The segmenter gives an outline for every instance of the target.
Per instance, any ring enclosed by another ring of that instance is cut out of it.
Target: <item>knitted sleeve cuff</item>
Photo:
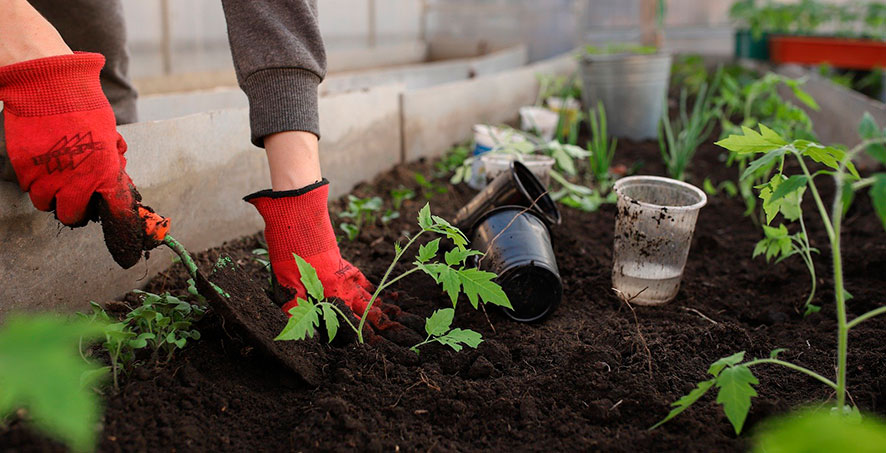
[[[245,79],[241,86],[249,101],[252,143],[259,147],[263,147],[264,137],[271,134],[287,131],[304,131],[313,133],[319,137],[318,100],[318,86],[321,80],[319,76],[310,71],[297,68],[273,68],[255,72]]]

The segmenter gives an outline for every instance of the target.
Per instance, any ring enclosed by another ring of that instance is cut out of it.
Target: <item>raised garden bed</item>
[[[481,332],[485,340],[478,349],[456,353],[440,345],[427,345],[419,356],[388,341],[369,346],[318,347],[322,383],[313,389],[258,355],[210,313],[195,326],[203,335],[159,369],[143,365],[122,383],[118,395],[108,388],[100,447],[101,451],[265,451],[344,450],[360,451],[571,450],[630,451],[744,451],[760,420],[804,404],[828,400],[832,391],[812,379],[780,367],[759,366],[753,371],[761,381],[742,437],[737,437],[711,395],[659,429],[647,430],[670,410],[669,404],[696,386],[712,361],[745,349],[749,356],[767,357],[774,348],[788,348],[780,356],[825,375],[833,375],[836,328],[827,242],[821,223],[808,222],[811,243],[823,251],[816,259],[820,281],[816,300],[824,309],[805,319],[796,306],[810,289],[805,269],[798,259],[771,266],[750,256],[761,233],[745,216],[741,199],[713,196],[700,213],[682,285],[675,300],[660,307],[636,307],[637,325],[631,310],[611,292],[614,205],[604,205],[596,214],[563,208],[563,224],[552,229],[552,239],[564,286],[563,304],[541,325],[516,324],[490,306],[486,314],[463,303],[457,308],[456,325]],[[849,303],[850,318],[877,306],[886,290],[886,243],[883,230],[864,195],[859,195],[844,223],[843,254],[847,284],[855,298]],[[342,253],[363,270],[371,281],[378,281],[394,255],[392,244],[415,227],[414,215],[425,202],[413,173],[432,174],[429,162],[398,167],[354,191],[357,196],[384,196],[403,185],[420,195],[403,203],[402,216],[385,226],[365,227],[354,241],[342,240]],[[865,411],[886,415],[886,345],[881,341],[886,319],[881,316],[853,329],[850,338],[849,388],[853,402]],[[406,278],[386,300],[424,317],[450,301],[426,275]],[[221,253],[229,254],[257,280],[266,282],[268,273],[251,252],[263,245],[260,233],[199,255],[199,264],[208,269]],[[698,149],[689,181],[701,187],[704,175],[715,181],[734,179],[736,170],[722,165],[723,150],[708,141]],[[643,161],[639,174],[665,174],[657,143],[622,141],[614,161],[629,167]],[[31,433],[21,422],[13,421],[0,430],[0,451],[63,451],[63,447]],[[430,199],[434,212],[450,219],[475,193],[462,184]],[[178,265],[150,281],[148,291],[179,291],[187,286],[185,271]],[[115,302],[110,307],[120,312],[126,306]],[[346,202],[340,199],[334,209],[342,210]]]

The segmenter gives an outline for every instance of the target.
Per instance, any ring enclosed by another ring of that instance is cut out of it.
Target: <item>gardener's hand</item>
[[[314,268],[323,286],[325,297],[341,299],[359,318],[365,313],[369,323],[377,330],[399,329],[403,326],[390,318],[383,308],[388,308],[377,299],[367,313],[367,308],[373,288],[361,271],[341,256],[328,213],[328,181],[324,180],[301,189],[288,191],[261,191],[248,196],[244,199],[254,205],[265,220],[265,234],[273,275],[275,303],[281,304],[286,313],[297,304],[297,298],[306,299],[306,290],[300,279],[300,274],[293,254],[298,255]]]
[[[4,104],[5,128],[7,152],[22,190],[28,192],[34,206],[41,211],[53,211],[60,222],[71,227],[83,226],[89,221],[101,218],[106,244],[116,262],[123,268],[131,267],[140,259],[143,250],[157,244],[145,236],[144,223],[138,212],[139,195],[125,170],[126,143],[116,130],[114,114],[100,87],[99,74],[104,64],[104,56],[93,53],[74,53],[30,60],[0,67],[0,99]]]

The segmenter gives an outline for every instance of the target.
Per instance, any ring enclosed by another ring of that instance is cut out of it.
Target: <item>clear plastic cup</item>
[[[474,138],[474,146],[473,153],[474,159],[471,169],[471,177],[468,182],[469,187],[479,190],[485,187],[487,181],[480,157],[493,150],[514,143],[525,141],[525,137],[511,130],[483,124],[476,124],[473,126]]]
[[[523,106],[519,111],[521,119],[521,129],[525,131],[536,132],[544,141],[549,141],[553,139],[559,119],[559,114],[547,108],[534,106]]]
[[[612,284],[631,304],[654,305],[666,303],[675,297],[679,289],[699,210],[707,201],[705,193],[696,187],[681,181],[655,176],[633,176],[620,179],[615,184],[614,189],[617,195],[617,208],[613,260]]]
[[[485,173],[486,182],[489,182],[497,176],[511,167],[513,161],[518,160],[524,164],[541,182],[545,188],[550,187],[550,172],[554,165],[555,161],[552,157],[544,155],[528,154],[524,155],[493,153],[483,154],[480,159]]]

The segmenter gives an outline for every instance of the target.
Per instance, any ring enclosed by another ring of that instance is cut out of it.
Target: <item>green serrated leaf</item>
[[[460,351],[463,345],[467,346],[471,348],[476,348],[482,341],[482,335],[479,333],[469,329],[454,328],[445,335],[435,339],[440,343],[449,346],[456,351]]]
[[[468,268],[456,272],[460,278],[463,289],[473,307],[476,309],[481,298],[485,303],[489,303],[507,308],[512,308],[507,296],[500,286],[491,280],[497,277],[495,273],[483,271],[475,268]]]
[[[335,311],[329,303],[324,303],[320,305],[322,309],[322,314],[328,338],[328,342],[332,342],[336,335],[339,327],[339,322]]]
[[[672,409],[666,417],[651,427],[650,430],[655,429],[678,415],[684,411],[689,407],[696,402],[712,388],[715,383],[716,379],[712,379],[700,382],[694,389],[670,405],[675,408]]]
[[[324,298],[324,288],[314,268],[309,263],[299,256],[293,253],[300,275],[300,280],[305,287],[308,295],[310,295],[315,301],[322,301]]]
[[[420,263],[424,263],[434,258],[439,250],[440,237],[431,241],[426,244],[419,247],[417,258]]]
[[[745,351],[742,351],[727,357],[722,358],[713,363],[709,368],[708,373],[716,377],[719,376],[720,372],[727,366],[732,366],[737,364],[744,360]]]
[[[289,310],[290,317],[286,325],[274,341],[288,340],[301,340],[313,337],[315,328],[319,326],[319,319],[317,307],[309,301],[300,298],[296,301],[298,305]]]
[[[824,146],[814,143],[799,140],[795,142],[795,146],[800,149],[803,155],[815,161],[835,170],[839,169],[841,161],[846,157],[846,151],[836,147],[828,146]],[[854,165],[851,161],[847,161],[846,168],[852,176],[856,178],[860,177]],[[803,145],[797,145],[798,142],[803,142]]]
[[[434,278],[436,282],[442,285],[443,289],[449,296],[454,307],[457,302],[461,287],[461,281],[458,275],[457,271],[444,264],[435,263],[433,264],[420,264],[419,268]]]
[[[759,171],[763,169],[770,168],[775,164],[777,160],[784,156],[787,151],[783,148],[777,148],[779,149],[772,150],[768,152],[761,157],[751,162],[739,178],[743,180],[755,175]]]
[[[437,309],[426,321],[425,328],[429,336],[441,336],[445,334],[449,331],[452,322],[454,318],[454,308]]]
[[[716,380],[716,386],[720,389],[717,396],[716,402],[722,405],[725,413],[734,428],[736,434],[740,434],[751,405],[751,398],[758,395],[752,386],[759,384],[749,367],[740,365],[738,366],[730,366],[722,370]]]
[[[767,421],[758,434],[755,430],[753,453],[822,452],[840,452],[873,453],[882,452],[886,441],[886,423],[874,415],[858,415],[835,413],[825,410],[816,411],[808,409]],[[857,414],[857,410],[852,412]]]
[[[808,178],[804,175],[793,175],[784,181],[773,191],[772,195],[768,201],[771,202],[779,200],[790,194],[806,186],[808,182]]]
[[[788,143],[776,133],[764,125],[760,123],[760,134],[748,127],[742,126],[743,135],[730,135],[726,138],[715,143],[717,145],[739,154],[752,153],[766,153],[785,146]]]
[[[428,230],[433,226],[433,222],[430,210],[429,203],[426,203],[419,212],[418,219],[418,224],[424,231]]]
[[[871,199],[872,204],[877,215],[883,225],[884,229],[886,229],[886,173],[878,173],[873,175],[874,183],[871,187],[869,194]]]
[[[450,266],[456,266],[462,264],[468,256],[473,256],[482,255],[483,253],[475,250],[462,248],[456,248],[445,253],[444,258],[446,263]]]
[[[101,407],[99,396],[89,387],[100,375],[100,365],[85,361],[76,352],[81,339],[87,341],[101,337],[103,333],[103,323],[80,320],[69,321],[54,315],[9,315],[0,330],[0,418],[5,418],[20,407],[28,411],[27,423],[37,430],[50,437],[66,444],[73,450],[90,451],[94,448],[97,432],[95,428],[100,419]]]

